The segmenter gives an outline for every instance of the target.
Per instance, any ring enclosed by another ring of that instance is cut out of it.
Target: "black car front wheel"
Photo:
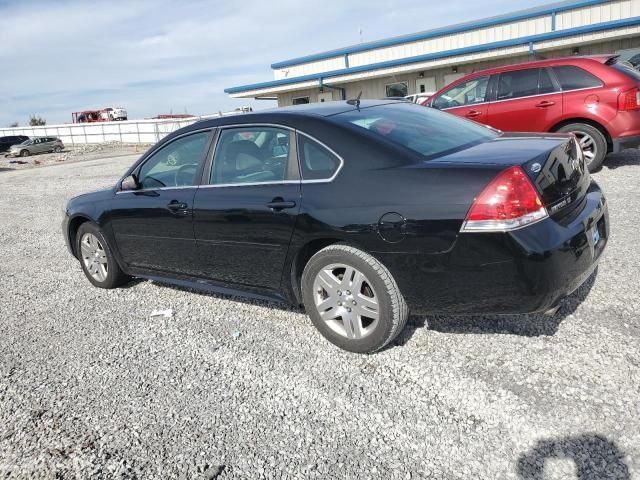
[[[85,222],[79,227],[76,238],[76,251],[83,270],[89,281],[96,287],[109,289],[117,287],[127,282],[129,278],[120,268],[102,233],[97,225],[89,222]]]
[[[395,281],[389,271],[374,257],[356,248],[341,244],[333,244],[319,251],[308,262],[302,275],[302,292],[305,309],[316,327],[330,342],[348,351],[359,353],[372,353],[382,348],[394,339],[405,327],[408,316],[408,307]]]

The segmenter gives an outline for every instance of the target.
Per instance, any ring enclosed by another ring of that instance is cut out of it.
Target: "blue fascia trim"
[[[355,73],[392,67],[396,66],[433,60],[455,56],[483,52],[496,49],[517,46],[600,31],[626,27],[640,24],[640,16],[606,22],[523,37],[450,50],[372,64],[289,78],[235,87],[226,88],[224,92],[229,94],[280,86],[316,80],[320,78],[325,79]]]
[[[469,31],[542,16],[604,3],[610,0],[578,0],[580,1],[567,2],[543,6],[539,8],[492,18],[470,22],[458,25],[433,29],[428,31],[380,40],[310,55],[300,57],[271,64],[271,69],[278,69],[310,62],[332,58],[347,54],[354,53],[406,43]]]

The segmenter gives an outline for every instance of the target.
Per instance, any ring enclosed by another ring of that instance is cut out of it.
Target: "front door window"
[[[195,185],[198,165],[203,157],[209,134],[208,130],[180,138],[170,143],[154,154],[143,164],[138,173],[138,180],[142,189],[154,189],[170,187],[181,187]]]

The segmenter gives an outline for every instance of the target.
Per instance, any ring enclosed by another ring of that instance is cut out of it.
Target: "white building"
[[[277,98],[279,106],[303,103],[354,98],[362,91],[362,98],[378,98],[434,91],[463,75],[475,70],[536,59],[582,54],[613,53],[623,49],[640,47],[640,0],[570,0],[490,18],[362,44],[279,62],[272,65],[274,79],[262,83],[226,88],[225,92],[236,98]]]

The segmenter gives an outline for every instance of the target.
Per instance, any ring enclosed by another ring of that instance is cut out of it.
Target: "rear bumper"
[[[612,140],[612,153],[617,153],[623,150],[627,149],[636,148],[640,147],[640,135],[635,135],[633,136],[616,138]]]
[[[586,198],[570,220],[563,223],[549,219],[519,230],[507,233],[494,233],[460,234],[450,252],[437,255],[402,255],[384,254],[378,256],[394,276],[412,311],[419,313],[477,314],[522,314],[549,310],[583,284],[596,268],[609,238],[609,223],[606,199],[597,184],[592,183]],[[598,230],[599,240],[594,243],[594,229]]]

